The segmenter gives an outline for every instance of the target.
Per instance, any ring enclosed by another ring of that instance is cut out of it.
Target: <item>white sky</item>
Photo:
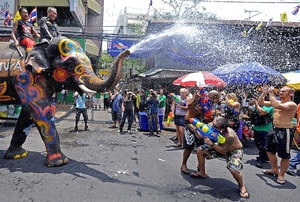
[[[267,21],[271,18],[273,18],[273,21],[280,21],[280,13],[285,12],[287,13],[289,23],[290,22],[300,22],[300,13],[295,16],[291,14],[295,6],[300,5],[300,0],[237,0],[235,1],[248,2],[278,2],[278,3],[238,3],[220,3],[223,1],[233,1],[231,0],[214,0],[218,2],[204,2],[200,4],[208,11],[216,14],[223,19],[233,20],[243,20],[249,16],[249,12],[245,12],[245,10],[258,11],[258,12],[252,12],[251,15],[255,14],[260,13],[260,14],[252,18],[252,20],[259,21]],[[137,13],[146,13],[150,2],[150,0],[105,0],[104,5],[105,9],[104,14],[104,26],[115,26],[119,12],[125,8],[135,8]],[[161,9],[163,5],[159,0],[152,0],[154,9]],[[296,3],[281,3],[279,2],[294,2]]]

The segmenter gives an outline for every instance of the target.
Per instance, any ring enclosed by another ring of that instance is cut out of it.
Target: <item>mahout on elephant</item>
[[[46,147],[47,155],[44,164],[49,167],[64,165],[68,163],[68,159],[62,152],[60,146],[60,139],[55,124],[53,108],[51,104],[51,98],[54,93],[66,89],[72,91],[76,91],[80,94],[89,93],[104,92],[111,89],[117,84],[121,77],[122,67],[124,59],[131,53],[127,50],[121,53],[112,64],[110,77],[104,81],[97,77],[94,72],[90,60],[77,42],[65,37],[56,37],[49,43],[40,43],[35,46],[34,49],[27,53],[26,59],[22,58],[14,46],[7,42],[0,42],[0,104],[21,104],[22,108],[9,146],[4,156],[5,159],[16,159],[26,157],[28,152],[22,147],[32,126],[36,126]],[[19,49],[25,54],[23,48]]]

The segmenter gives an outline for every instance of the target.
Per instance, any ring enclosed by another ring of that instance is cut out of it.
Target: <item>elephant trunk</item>
[[[108,91],[115,87],[121,78],[122,74],[123,63],[125,58],[129,55],[130,55],[130,51],[129,50],[125,50],[117,56],[117,57],[114,61],[111,67],[111,73],[109,77],[109,78],[104,81],[100,79],[95,75],[95,76],[90,77],[88,82],[85,82],[85,86],[89,89],[99,92],[103,92]]]

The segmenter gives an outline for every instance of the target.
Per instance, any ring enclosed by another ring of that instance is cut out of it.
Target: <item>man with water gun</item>
[[[186,104],[187,106],[187,112],[185,116],[185,122],[184,135],[183,146],[184,150],[183,153],[183,157],[181,167],[181,172],[185,174],[190,174],[189,170],[187,166],[187,162],[190,155],[193,150],[204,144],[203,138],[199,134],[195,129],[197,128],[190,123],[190,118],[197,118],[198,120],[202,120],[206,123],[209,123],[208,119],[209,120],[213,121],[213,117],[209,117],[215,113],[212,113],[212,104],[219,100],[219,93],[214,90],[207,92],[202,86],[194,92],[192,97],[188,99]]]
[[[214,143],[210,138],[204,137],[204,143],[209,146],[212,150],[216,151],[218,155],[226,158],[226,162],[227,168],[237,182],[239,187],[239,193],[241,198],[249,198],[250,196],[244,184],[243,179],[241,172],[243,165],[242,161],[243,151],[243,146],[236,134],[234,130],[229,127],[227,120],[223,117],[216,117],[209,125],[218,131],[225,138],[225,142],[221,143],[219,141]],[[206,156],[210,154],[211,150],[207,150],[201,146],[197,148],[198,166],[198,171],[191,174],[191,177],[198,178],[207,178],[208,176],[206,172],[205,165]]]

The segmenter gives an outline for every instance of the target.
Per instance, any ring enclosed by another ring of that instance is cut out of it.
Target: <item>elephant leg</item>
[[[22,148],[23,143],[24,143],[30,130],[33,125],[33,121],[29,118],[29,113],[22,109],[22,110],[20,114],[14,131],[10,145],[4,156],[5,159],[17,159],[21,158],[26,157],[28,153],[26,150]]]
[[[67,158],[61,151],[60,146],[60,141],[59,136],[57,132],[54,120],[54,115],[53,111],[50,107],[46,107],[43,111],[43,113],[39,114],[39,119],[34,119],[34,121],[38,129],[42,139],[45,145],[47,153],[47,156],[45,161],[44,164],[49,167],[58,166],[64,165],[68,163],[68,159]]]

